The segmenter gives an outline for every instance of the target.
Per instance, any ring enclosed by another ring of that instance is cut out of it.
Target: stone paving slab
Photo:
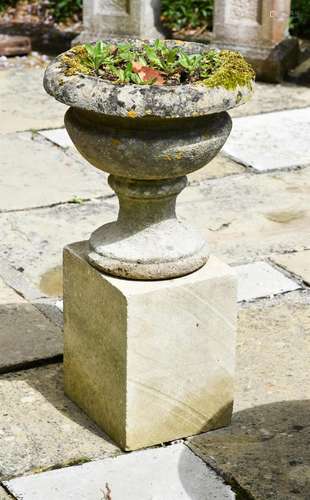
[[[182,499],[195,500],[223,500],[234,499],[235,495],[211,469],[207,467],[203,461],[195,455],[183,444],[175,444],[167,447],[144,450],[114,458],[97,461],[79,466],[56,470],[40,474],[15,479],[5,483],[9,490],[21,500],[67,500],[71,499],[86,500],[101,500],[105,498],[110,498],[114,500],[165,500],[178,500]]]
[[[44,70],[39,68],[35,69],[16,69],[4,70],[0,72],[0,133],[5,133],[37,129],[52,128],[62,127],[64,122],[64,114],[66,110],[66,106],[56,101],[45,92],[43,88],[43,78]]]
[[[75,147],[71,140],[65,128],[60,128],[58,129],[54,129],[42,131],[39,131],[39,133],[50,141],[63,148]]]
[[[60,329],[58,328],[34,307],[23,299],[11,289],[0,279],[0,373],[4,373],[10,370],[29,366],[44,360],[48,361],[60,357],[63,351],[63,337]]]
[[[49,365],[49,366],[8,374],[0,376],[0,479],[4,480],[29,472],[38,472],[54,466],[60,467],[89,460],[117,454],[121,452],[69,399],[64,396],[63,387],[62,365]]]
[[[310,485],[310,429],[309,425],[310,399],[309,373],[310,321],[309,295],[302,296],[295,293],[280,297],[275,304],[271,300],[258,304],[252,304],[240,310],[238,328],[236,396],[232,427],[191,438],[190,446],[228,479],[232,478],[254,498],[258,500],[304,500],[309,497]]]
[[[22,268],[24,278],[37,287],[42,294],[53,296],[61,294],[62,287],[61,272],[63,247],[68,243],[89,238],[91,232],[101,225],[112,220],[117,216],[117,205],[99,200],[87,203],[62,205],[55,207],[0,215],[0,224],[2,224],[2,238],[0,242],[0,255],[17,269]]]
[[[234,160],[246,166],[252,167],[259,172],[308,165],[310,161],[309,136],[310,136],[310,107],[307,108],[273,113],[269,113],[257,116],[242,117],[234,120],[232,132],[222,150]]]
[[[183,220],[187,220],[208,237],[211,252],[229,263],[237,264],[264,259],[275,252],[281,253],[310,247],[310,235],[308,230],[310,223],[310,168],[295,171],[271,173],[267,175],[242,174],[215,179],[187,188],[180,196],[177,212]],[[38,288],[42,279],[52,287],[51,296],[58,296],[61,289],[60,268],[62,261],[62,249],[66,244],[88,238],[91,232],[99,226],[114,219],[117,214],[117,199],[115,197],[108,200],[66,205],[29,211],[4,214],[0,214],[0,222],[2,230],[2,238],[0,242],[0,255],[16,268],[24,268],[23,276]]]
[[[287,278],[284,274],[279,271],[266,262],[256,262],[233,267],[238,277],[238,301],[249,301],[259,298],[271,296],[299,289],[300,285],[291,279]]]
[[[279,84],[271,84],[259,82],[256,82],[254,94],[250,101],[245,104],[230,111],[230,115],[234,117],[246,116],[275,111],[308,107],[310,100],[310,88],[287,83]]]
[[[0,150],[6,152],[1,159],[0,202],[0,210],[16,210],[49,205],[99,196],[109,196],[113,193],[106,181],[106,176],[100,171],[74,159],[68,155],[60,148],[45,140],[32,139],[31,133],[0,135]]]
[[[294,250],[300,250],[310,247],[310,167],[305,169],[288,172],[278,172],[261,175],[236,175],[212,180],[184,190],[179,197],[178,213],[181,218],[196,226],[208,238],[211,252],[230,263],[240,264],[245,262],[261,260],[273,253],[282,253]]]
[[[295,275],[309,285],[310,285],[310,250],[300,252],[292,253],[281,255],[272,255],[271,257],[272,261],[280,266],[290,273]]]

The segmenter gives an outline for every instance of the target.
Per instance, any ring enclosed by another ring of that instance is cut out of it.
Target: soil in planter
[[[188,53],[178,46],[168,46],[164,41],[156,40],[152,45],[142,44],[138,46],[132,43],[111,44],[102,42],[77,46],[61,56],[61,60],[65,67],[66,76],[81,74],[93,76],[117,84],[125,84],[132,83],[140,85],[172,85],[202,83],[210,87],[224,87],[228,89],[234,89],[238,86],[251,85],[255,77],[253,69],[238,52],[228,51],[207,50],[202,53]]]

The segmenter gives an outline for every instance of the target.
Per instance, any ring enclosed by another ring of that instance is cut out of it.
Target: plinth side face
[[[229,135],[232,121],[226,111],[247,101],[252,92],[251,86],[239,87],[231,91],[224,88],[209,88],[204,85],[193,84],[168,86],[126,84],[118,85],[94,77],[78,75],[67,77],[62,61],[59,57],[46,71],[44,83],[46,91],[70,107],[66,115],[65,123],[70,136],[79,151],[92,165],[110,174],[109,182],[119,198],[119,210],[118,219],[97,229],[90,237],[88,259],[93,266],[106,273],[120,277],[139,280],[153,280],[173,278],[191,273],[202,267],[208,259],[208,249],[205,239],[187,224],[177,219],[175,209],[177,196],[187,184],[186,175],[204,166],[219,152]],[[181,47],[189,53],[205,52],[206,48],[203,44],[185,43]],[[129,40],[138,47],[144,42],[137,40]],[[176,42],[166,41],[172,47],[179,46]],[[115,43],[120,41],[109,39]]]

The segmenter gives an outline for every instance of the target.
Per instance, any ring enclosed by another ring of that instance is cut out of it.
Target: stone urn
[[[207,243],[195,229],[179,220],[176,215],[176,197],[187,185],[187,175],[205,166],[221,150],[231,131],[232,122],[227,110],[244,103],[251,95],[251,88],[247,86],[229,90],[223,87],[210,88],[202,84],[188,84],[169,86],[127,84],[123,85],[111,83],[100,78],[78,74],[67,77],[60,55],[46,70],[44,84],[46,91],[59,101],[69,106],[65,119],[66,128],[77,149],[88,162],[99,169],[109,173],[109,183],[119,198],[119,212],[117,220],[102,226],[93,232],[89,240],[88,260],[94,266],[105,273],[120,277],[138,280],[156,280],[182,276],[197,270],[207,262],[209,252]],[[190,53],[206,51],[205,45],[194,43],[182,43],[182,49]],[[170,46],[175,46],[176,42],[169,41]]]

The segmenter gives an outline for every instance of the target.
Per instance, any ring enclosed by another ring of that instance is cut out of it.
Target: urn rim
[[[191,118],[226,111],[245,103],[250,99],[253,93],[253,85],[238,86],[234,89],[229,90],[224,87],[208,87],[202,83],[157,86],[156,85],[117,84],[89,75],[78,74],[66,77],[64,64],[61,62],[61,53],[55,60],[50,63],[45,72],[44,79],[44,86],[46,91],[57,100],[69,106],[95,112],[103,115],[127,118],[143,118],[147,117],[170,118]],[[205,44],[193,42],[183,42],[172,40],[165,40],[170,45],[176,45],[193,52],[200,52],[207,49]],[[139,43],[151,40],[105,38],[103,41],[118,43],[128,41]]]

